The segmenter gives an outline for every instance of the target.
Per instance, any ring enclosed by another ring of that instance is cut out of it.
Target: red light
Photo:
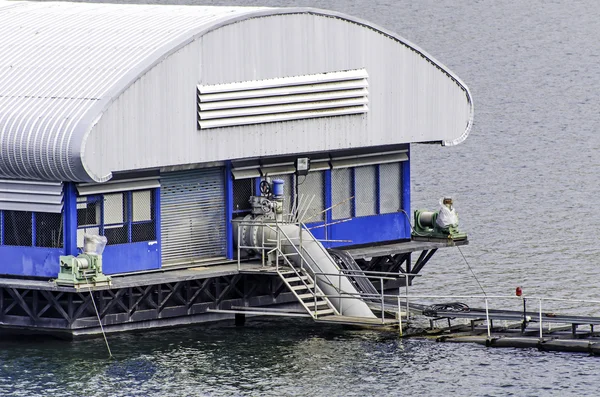
[[[521,295],[522,297],[522,289],[519,285],[519,287],[516,287],[516,291],[515,292],[516,296],[520,297]]]

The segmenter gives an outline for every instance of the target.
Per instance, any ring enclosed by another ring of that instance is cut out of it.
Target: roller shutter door
[[[161,175],[161,225],[162,259],[163,265],[183,264],[211,258],[222,257],[226,255],[225,196],[224,170],[220,167],[211,169],[176,172]]]

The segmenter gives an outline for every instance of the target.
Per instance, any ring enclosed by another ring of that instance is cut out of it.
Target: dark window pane
[[[105,237],[106,236],[107,240],[107,244],[111,245],[116,244],[121,244],[128,243],[128,230],[126,225],[115,227],[105,227],[104,232]]]
[[[32,246],[32,213],[28,211],[4,211],[4,244],[14,246]]]
[[[77,222],[78,226],[96,225],[100,224],[100,202],[87,202],[77,202]]]
[[[250,178],[251,179],[245,179],[235,180],[233,184],[233,211],[251,210],[251,207],[249,201],[250,198],[253,194],[253,185],[254,181]]]
[[[156,228],[154,222],[148,223],[132,224],[132,242],[152,241],[156,240]]]
[[[36,246],[40,247],[61,248],[63,247],[63,218],[61,213],[36,213],[35,219],[36,225]]]

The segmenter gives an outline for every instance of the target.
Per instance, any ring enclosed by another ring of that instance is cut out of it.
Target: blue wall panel
[[[144,270],[156,269],[161,268],[159,244],[155,242],[140,242],[128,244],[107,245],[103,254],[103,273],[108,274],[123,273]]]
[[[410,227],[404,214],[400,212],[394,213],[354,218],[352,220],[330,226],[330,239],[339,240],[351,240],[351,242],[339,243],[332,243],[331,247],[345,246],[387,241],[403,239],[410,239]]]
[[[64,254],[64,250],[61,248],[25,247],[25,246],[0,246],[0,274],[7,275],[32,276],[54,278],[59,274],[59,256]]]

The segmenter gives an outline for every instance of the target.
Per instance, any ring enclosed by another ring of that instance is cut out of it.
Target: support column
[[[240,327],[245,325],[246,317],[246,315],[241,313],[236,313],[235,316],[235,325],[236,327]]]
[[[325,208],[329,208],[333,205],[332,202],[332,181],[331,170],[325,170],[324,173],[324,196]],[[325,239],[328,240],[332,239],[332,226],[325,226]],[[330,210],[325,212],[325,224],[330,224],[332,221],[332,210]],[[325,242],[324,245],[328,248],[333,244],[329,242]]]
[[[75,183],[71,182],[65,182],[63,186],[63,211],[64,233],[64,239],[65,255],[77,255],[77,198],[77,191]]]
[[[233,178],[231,170],[232,169],[231,162],[227,162],[225,168],[225,201],[226,211],[225,209],[226,217],[226,243],[227,248],[226,255],[227,259],[233,259],[234,256],[232,220],[233,214]]]

